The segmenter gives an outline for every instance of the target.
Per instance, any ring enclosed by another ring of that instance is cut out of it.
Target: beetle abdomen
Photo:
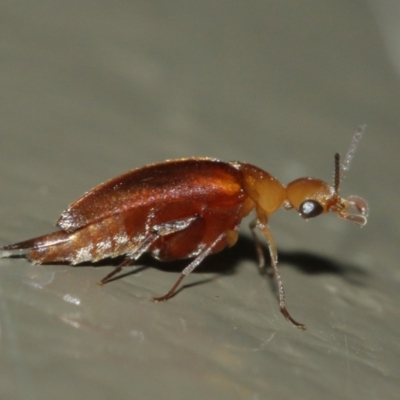
[[[169,260],[194,257],[224,232],[235,230],[240,223],[242,217],[250,211],[243,212],[243,205],[247,196],[243,188],[243,175],[235,166],[214,160],[202,159],[188,159],[168,162],[161,165],[155,165],[132,171],[122,176],[117,180],[112,180],[96,188],[71,205],[62,215],[57,224],[62,230],[50,234],[6,247],[2,250],[14,250],[36,263],[66,262],[75,264],[123,255],[133,255],[153,232],[155,226],[197,217],[190,225],[182,231],[160,236],[147,250],[160,260]],[[213,252],[220,251],[229,243],[224,240],[213,247]],[[24,254],[18,250],[28,250]]]
[[[56,262],[67,262],[72,264],[76,264],[89,261],[97,261],[104,258],[117,256],[128,253],[133,250],[140,240],[140,235],[136,235],[136,240],[132,240],[128,235],[125,229],[125,225],[120,221],[121,216],[114,216],[116,217],[102,220],[87,226],[73,233],[68,233],[63,231],[59,231],[24,242],[18,243],[4,248],[4,250],[14,251],[28,249],[26,257],[33,262],[38,264]]]

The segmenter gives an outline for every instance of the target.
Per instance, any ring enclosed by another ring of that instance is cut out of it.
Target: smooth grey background
[[[343,195],[357,194],[368,199],[372,215],[363,230],[330,214],[305,223],[294,211],[281,211],[271,218],[271,228],[277,241],[289,309],[294,317],[308,326],[306,333],[294,328],[281,317],[273,288],[257,271],[254,248],[245,221],[241,239],[235,247],[208,259],[200,271],[191,275],[185,283],[192,284],[167,303],[154,305],[149,298],[166,293],[187,261],[163,266],[145,257],[138,265],[151,267],[100,288],[95,283],[111,270],[107,267],[32,266],[23,259],[0,260],[0,398],[5,399],[264,399],[398,399],[400,363],[399,348],[399,198],[400,58],[399,9],[396,2],[279,1],[116,1],[92,2],[45,2],[13,1],[2,5],[0,15],[0,185],[0,245],[50,232],[57,215],[85,191],[111,177],[144,164],[180,157],[206,156],[251,162],[269,171],[285,183],[304,175],[314,175],[329,181],[332,177],[334,151],[345,153],[355,128],[364,122],[369,126],[342,189]]]

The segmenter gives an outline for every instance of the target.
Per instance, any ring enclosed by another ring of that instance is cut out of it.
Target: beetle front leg
[[[276,280],[278,284],[279,302],[281,312],[287,320],[291,322],[295,326],[303,330],[307,329],[305,325],[294,320],[288,311],[286,306],[284,286],[280,275],[278,267],[278,263],[277,250],[275,242],[271,232],[268,227],[267,222],[267,217],[263,215],[263,221],[257,220],[254,226],[258,228],[262,233],[267,241],[271,258],[271,265],[273,269]]]
[[[255,244],[257,255],[258,261],[258,265],[261,271],[265,270],[265,259],[262,247],[260,242],[255,231],[255,230],[257,226],[257,221],[253,220],[249,225],[252,236]]]

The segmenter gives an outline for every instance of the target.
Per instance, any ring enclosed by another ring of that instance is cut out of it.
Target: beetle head
[[[339,217],[362,226],[367,223],[368,211],[368,206],[365,200],[357,196],[351,196],[347,199],[343,199],[339,194],[340,178],[341,173],[340,169],[339,154],[335,154],[335,165],[334,186],[330,186],[324,181],[314,178],[300,178],[290,183],[287,187],[287,208],[293,207],[299,212],[300,216],[306,219],[315,217],[321,214],[329,212],[336,212]],[[353,207],[357,212],[350,212]]]

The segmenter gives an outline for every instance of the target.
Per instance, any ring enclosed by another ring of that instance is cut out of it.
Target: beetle
[[[365,128],[361,126],[355,134],[344,162],[341,166],[339,154],[335,154],[335,178],[332,186],[319,179],[307,177],[298,179],[285,186],[269,173],[253,165],[243,162],[225,162],[209,158],[187,158],[167,161],[132,170],[102,184],[87,192],[64,211],[56,222],[59,231],[0,248],[0,257],[24,256],[35,264],[66,262],[72,265],[125,255],[125,259],[98,283],[103,285],[147,251],[158,260],[167,261],[189,258],[194,259],[183,270],[175,284],[163,297],[153,297],[154,301],[164,301],[171,298],[184,278],[189,274],[208,256],[236,243],[240,224],[243,218],[254,210],[256,218],[250,226],[256,245],[260,268],[264,267],[264,257],[254,229],[261,231],[268,244],[272,267],[278,286],[280,309],[285,318],[298,328],[305,329],[305,325],[294,320],[286,308],[284,286],[278,270],[276,245],[268,224],[268,217],[282,206],[286,209],[295,209],[303,219],[313,218],[324,213],[335,212],[339,217],[362,226],[367,223],[368,205],[362,198],[355,196],[344,199],[339,194],[340,181],[344,177]],[[355,209],[355,213],[348,211],[351,207]]]

